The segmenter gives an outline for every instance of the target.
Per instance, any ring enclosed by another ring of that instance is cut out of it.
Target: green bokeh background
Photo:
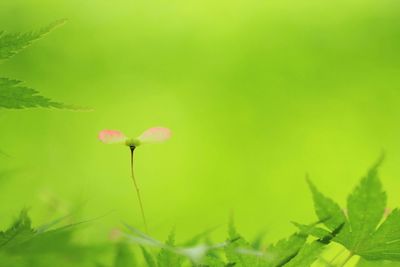
[[[109,231],[124,221],[142,228],[139,210],[129,173],[129,150],[123,147],[102,145],[96,138],[101,129],[119,129],[132,137],[150,127],[160,125],[173,129],[173,138],[166,144],[140,147],[137,151],[135,166],[152,235],[162,240],[175,225],[178,239],[182,240],[208,228],[222,225],[215,233],[217,240],[225,237],[225,224],[233,212],[239,231],[249,238],[264,230],[268,240],[273,241],[294,231],[289,221],[311,222],[315,220],[310,194],[304,179],[307,172],[322,191],[344,204],[347,195],[383,150],[388,157],[381,171],[391,207],[399,206],[400,165],[400,2],[395,0],[299,1],[272,1],[250,0],[225,1],[143,0],[132,1],[74,0],[3,0],[0,4],[0,26],[6,31],[23,31],[35,29],[61,18],[68,18],[68,23],[0,66],[0,75],[22,80],[45,95],[63,102],[91,107],[93,112],[37,109],[33,110],[1,111],[1,148],[11,156],[1,158],[1,165],[11,174],[1,180],[1,210],[0,225],[7,225],[23,206],[30,207],[35,224],[41,224],[58,215],[80,208],[83,220],[106,214],[86,229],[81,238],[92,241],[107,241]]]

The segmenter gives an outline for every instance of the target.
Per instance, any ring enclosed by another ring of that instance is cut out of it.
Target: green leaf
[[[73,107],[57,102],[45,97],[41,96],[38,91],[21,85],[21,81],[8,79],[9,78],[0,78],[0,108],[13,109],[36,108],[36,107],[49,108],[65,108],[74,109]]]
[[[324,230],[316,227],[314,222],[314,224],[307,226],[297,224],[298,227],[299,225],[302,233],[307,234],[317,234],[319,237],[319,239],[311,243],[304,245],[296,256],[284,266],[287,267],[308,267],[316,261],[326,245],[330,243],[332,239],[340,233],[343,228],[343,224],[339,226],[331,233]]]
[[[132,267],[137,266],[137,265],[133,252],[132,252],[127,244],[123,242],[119,242],[116,246],[116,252],[114,260],[114,267]]]
[[[283,266],[294,258],[298,254],[300,250],[304,245],[307,239],[307,235],[299,234],[294,234],[286,239],[282,239],[275,244],[267,248],[267,252],[272,256],[272,261],[266,266]]]
[[[265,232],[261,232],[259,233],[258,233],[251,243],[251,246],[255,249],[261,249],[263,241],[265,236]]]
[[[60,20],[50,24],[37,31],[35,31],[24,33],[14,33],[10,34],[3,31],[0,32],[0,61],[7,59],[15,55],[25,48],[32,44],[32,42],[41,38],[45,35],[50,32],[54,29],[64,24],[67,21],[66,20]]]
[[[207,255],[204,260],[202,264],[194,265],[197,267],[223,267],[227,266],[221,259],[213,255]]]
[[[29,217],[26,209],[23,209],[19,216],[9,228],[5,232],[0,232],[0,250],[10,248],[26,241],[34,237],[36,232],[31,226],[31,221]]]
[[[89,110],[85,108],[76,107],[51,100],[51,99],[41,96],[38,91],[21,85],[21,81],[5,78],[0,78],[0,108],[13,109],[36,108],[36,107],[49,108],[59,108],[77,110]],[[4,32],[0,32],[0,62],[13,56],[28,46],[34,41],[39,39],[57,27],[65,23],[66,20],[59,20],[45,27],[38,31],[23,33],[8,34]]]
[[[314,206],[315,212],[320,221],[322,221],[327,228],[332,231],[336,230],[340,226],[344,224],[344,226],[340,234],[335,239],[335,241],[344,245],[349,237],[348,222],[346,217],[343,211],[338,204],[331,199],[325,196],[317,190],[310,180],[307,180],[311,191],[313,196]]]
[[[369,239],[364,241],[358,249],[356,253],[368,260],[385,260],[400,261],[400,210],[396,208],[380,226],[376,231],[368,235]]]
[[[350,251],[357,253],[368,239],[370,239],[371,235],[376,229],[384,214],[386,203],[386,195],[382,188],[381,183],[378,177],[378,168],[380,164],[379,163],[371,169],[367,176],[364,177],[359,184],[348,198],[347,204],[348,210],[349,226],[351,233],[351,238],[346,243],[346,245]]]
[[[229,227],[229,238],[234,241],[229,243],[225,250],[226,256],[230,263],[235,263],[235,266],[246,266],[253,267],[257,266],[268,267],[284,266],[288,262],[295,257],[306,242],[307,236],[301,233],[299,234],[294,234],[288,238],[280,240],[275,244],[269,246],[266,250],[266,252],[254,250],[252,246],[240,235],[237,233],[232,220]]]
[[[311,266],[312,262],[313,264],[323,250],[326,244],[323,243],[319,241],[315,241],[313,242],[305,245],[293,259],[283,266],[288,267],[307,267]]]
[[[386,204],[386,195],[383,191],[378,175],[378,169],[382,161],[381,159],[360,182],[360,183],[350,195],[347,202],[348,210],[348,220],[340,210],[339,206],[316,190],[314,186],[310,183],[311,190],[313,193],[317,216],[321,219],[324,217],[330,218],[323,223],[330,229],[342,220],[345,223],[342,232],[333,240],[342,244],[349,250],[351,254],[358,255],[368,260],[385,260],[400,261],[400,211],[397,209],[393,211],[383,223],[379,224],[383,217]]]
[[[180,266],[183,260],[183,257],[166,248],[162,248],[159,253],[157,257],[157,259],[158,267],[161,267]],[[170,233],[166,242],[164,243],[169,247],[174,247],[175,241],[175,231],[173,228]]]
[[[92,267],[92,259],[104,252],[104,247],[96,245],[86,246],[73,241],[74,227],[82,223],[71,224],[51,230],[48,230],[62,219],[55,220],[37,229],[33,229],[26,210],[22,210],[17,220],[13,223],[11,227],[5,231],[0,233],[0,238],[2,245],[0,248],[0,266],[19,266],[23,267],[34,266],[57,266],[61,267],[74,266],[87,266],[82,263],[90,263]]]
[[[142,253],[146,263],[147,263],[148,267],[157,267],[156,263],[152,255],[142,246],[141,247]]]
[[[364,259],[360,259],[356,266],[357,267],[400,267],[400,262],[384,261],[368,261]]]
[[[306,235],[310,235],[319,238],[324,238],[329,235],[330,235],[330,232],[324,229],[317,227],[314,225],[306,225],[294,222],[293,223],[300,231],[302,233]]]
[[[230,263],[235,264],[234,267],[253,267],[260,266],[260,262],[261,260],[259,256],[251,255],[238,252],[241,250],[253,250],[251,244],[246,241],[237,231],[234,225],[233,219],[231,218],[228,231],[229,235],[229,239],[228,244],[225,248],[226,257]]]

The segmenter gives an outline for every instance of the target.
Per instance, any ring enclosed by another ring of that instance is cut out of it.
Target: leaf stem
[[[145,228],[146,233],[148,234],[148,228],[144,211],[142,200],[137,182],[134,175],[133,158],[135,147],[136,146],[130,146],[131,154],[131,175],[137,195],[143,221]]]

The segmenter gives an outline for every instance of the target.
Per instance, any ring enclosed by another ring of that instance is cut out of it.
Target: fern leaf
[[[64,24],[67,21],[64,19],[62,20],[56,21],[41,29],[37,31],[28,32],[24,33],[9,33],[3,32],[5,31],[0,32],[0,61],[8,59],[15,55],[25,48],[32,44],[35,41],[41,38],[50,32],[54,29]]]
[[[165,243],[166,247],[161,249],[159,253],[157,258],[158,266],[161,267],[180,266],[183,260],[182,256],[175,253],[174,252],[173,250],[167,248],[173,248],[175,244],[175,231],[173,228],[170,233],[166,242]]]
[[[13,109],[36,108],[36,107],[49,108],[73,108],[73,107],[57,102],[45,97],[41,96],[38,91],[21,85],[21,81],[8,79],[9,78],[0,78],[0,108]]]

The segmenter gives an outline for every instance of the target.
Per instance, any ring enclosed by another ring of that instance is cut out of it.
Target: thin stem
[[[353,256],[354,255],[351,251],[350,253],[344,261],[340,266],[340,267],[344,267]]]
[[[142,217],[145,228],[146,233],[148,233],[148,228],[144,211],[142,200],[140,193],[139,188],[134,175],[133,158],[134,151],[135,147],[133,146],[130,147],[131,151],[131,175],[137,195],[140,207]]]

